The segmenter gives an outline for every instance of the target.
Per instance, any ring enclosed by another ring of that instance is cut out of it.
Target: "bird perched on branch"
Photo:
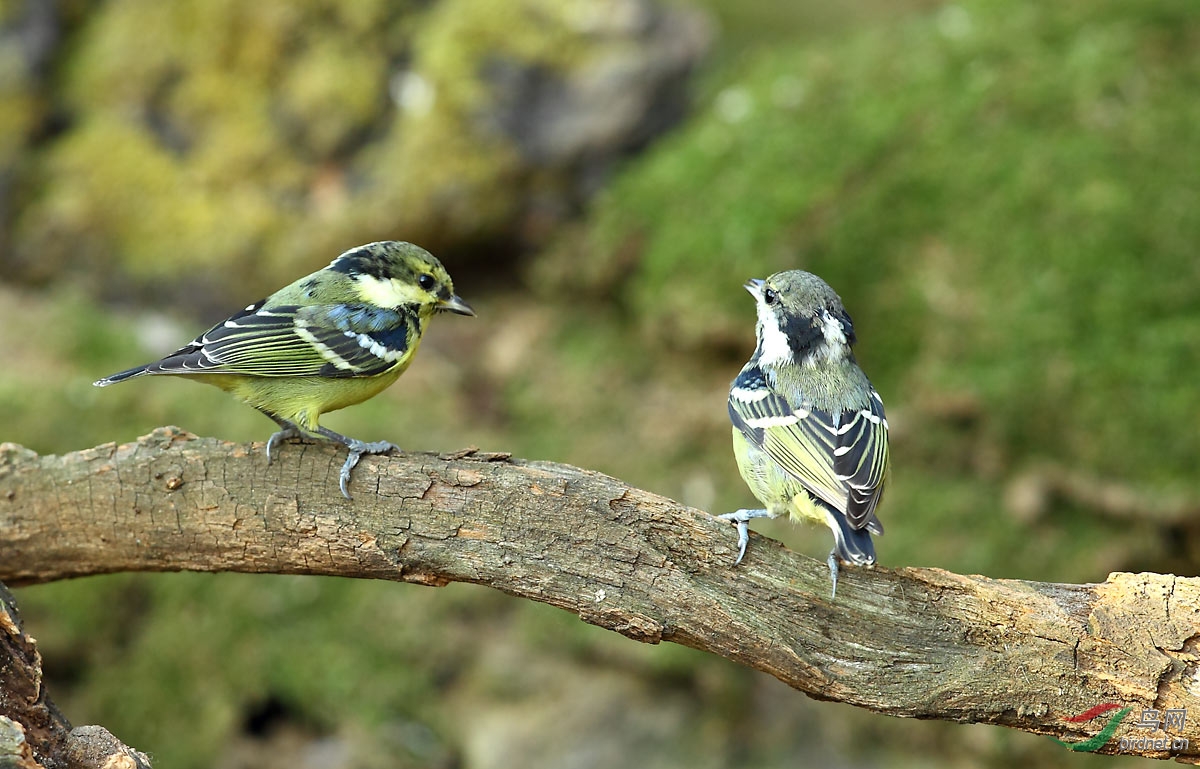
[[[157,361],[123,371],[94,382],[100,388],[143,375],[179,375],[219,387],[264,413],[280,426],[267,443],[268,463],[277,441],[316,435],[344,444],[350,452],[340,472],[340,489],[347,498],[350,473],[363,454],[385,453],[399,448],[390,442],[365,442],[342,435],[318,424],[319,415],[365,401],[393,383],[413,360],[426,325],[433,313],[445,311],[474,316],[472,308],[454,293],[452,280],[437,258],[416,245],[386,240],[347,250],[323,269],[302,278],[238,312],[173,353]]]
[[[743,560],[748,542],[748,521],[753,518],[781,516],[827,524],[835,536],[828,562],[835,596],[839,562],[872,566],[876,560],[871,534],[884,533],[876,514],[888,471],[888,427],[881,398],[856,363],[850,348],[856,341],[852,322],[837,294],[818,276],[797,270],[778,273],[765,280],[752,279],[744,285],[757,305],[757,348],[732,384],[728,400],[736,461],[743,479],[765,508],[740,510],[719,516],[737,525],[739,552],[735,565]]]

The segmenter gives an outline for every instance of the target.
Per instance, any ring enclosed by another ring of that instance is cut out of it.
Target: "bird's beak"
[[[476,316],[475,311],[462,299],[458,295],[453,295],[448,299],[439,301],[437,307],[438,311],[447,311],[462,315],[471,316]]]
[[[765,281],[760,279],[750,279],[744,284],[744,288],[757,300],[762,299],[762,291]]]

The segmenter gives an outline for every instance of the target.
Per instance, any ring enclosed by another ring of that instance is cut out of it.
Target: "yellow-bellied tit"
[[[744,284],[757,303],[757,348],[731,385],[728,401],[736,460],[742,477],[765,509],[742,509],[718,517],[737,524],[739,552],[735,565],[744,558],[750,518],[784,516],[827,524],[836,538],[828,562],[835,596],[839,561],[871,566],[877,561],[871,535],[884,533],[876,513],[888,472],[888,430],[882,400],[856,362],[850,348],[856,340],[853,324],[838,295],[820,277],[796,269]]]
[[[143,375],[179,375],[219,387],[264,413],[281,427],[267,442],[268,463],[276,441],[316,434],[345,445],[350,451],[340,473],[340,489],[347,498],[350,473],[363,454],[385,453],[399,448],[390,442],[362,442],[318,425],[319,415],[362,402],[391,385],[410,364],[432,314],[443,311],[474,316],[472,308],[454,293],[452,280],[439,260],[422,248],[406,242],[374,242],[344,252],[323,269],[302,278],[238,312],[168,356],[96,381],[95,386],[102,387]]]

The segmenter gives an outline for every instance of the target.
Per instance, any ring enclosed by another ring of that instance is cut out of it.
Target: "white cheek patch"
[[[403,283],[395,279],[382,279],[363,274],[355,278],[356,287],[365,301],[370,304],[381,307],[392,308],[407,304],[424,304],[429,302],[428,297],[421,292],[417,287]]]
[[[822,328],[823,334],[827,343],[832,346],[846,346],[847,340],[841,322],[827,311],[822,314],[823,323]]]
[[[814,367],[820,362],[836,362],[845,358],[849,350],[848,341],[843,328],[841,322],[826,310],[822,314],[822,324],[821,329],[824,340],[805,361],[806,366]]]
[[[761,362],[770,365],[779,365],[792,362],[794,358],[792,349],[788,338],[780,329],[778,320],[775,315],[761,300],[757,305],[757,309],[760,333]]]

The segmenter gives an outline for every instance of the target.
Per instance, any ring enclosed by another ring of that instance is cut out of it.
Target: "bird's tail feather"
[[[116,373],[93,382],[93,385],[97,387],[105,387],[125,380],[131,378],[148,373],[148,365],[144,365]]]
[[[826,511],[828,523],[835,537],[835,552],[838,559],[844,562],[860,565],[873,565],[876,561],[876,556],[870,532],[867,528],[861,529],[853,529],[843,515],[832,511]]]

